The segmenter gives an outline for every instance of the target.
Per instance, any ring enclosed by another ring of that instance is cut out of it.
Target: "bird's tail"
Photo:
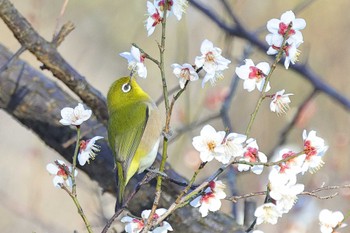
[[[117,162],[117,166],[118,178],[117,183],[118,193],[116,205],[116,210],[118,210],[123,207],[125,186],[125,182],[122,165],[120,162]]]

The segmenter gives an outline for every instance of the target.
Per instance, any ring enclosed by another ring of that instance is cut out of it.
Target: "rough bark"
[[[43,64],[42,68],[48,69],[56,77],[60,80],[83,100],[93,111],[96,117],[105,125],[106,125],[108,118],[106,103],[105,99],[101,93],[87,82],[85,78],[76,71],[57,51],[57,43],[47,41],[36,32],[29,23],[15,8],[9,0],[0,0],[0,16],[1,18],[13,33],[15,37],[21,44],[24,47],[32,53]],[[64,38],[56,39],[54,41],[60,41]]]

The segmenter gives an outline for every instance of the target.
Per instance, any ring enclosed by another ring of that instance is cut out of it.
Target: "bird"
[[[112,84],[108,92],[107,99],[107,106],[109,115],[108,126],[108,140],[114,155],[118,176],[118,189],[116,209],[124,207],[124,196],[125,188],[131,178],[137,173],[141,173],[152,165],[156,157],[160,142],[162,130],[162,124],[161,115],[159,110],[155,103],[151,98],[138,84],[133,76],[127,76],[118,79]]]

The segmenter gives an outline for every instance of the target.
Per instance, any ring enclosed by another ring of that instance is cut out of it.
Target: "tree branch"
[[[0,17],[13,33],[17,40],[41,62],[43,63],[43,68],[47,69],[52,72],[52,74],[60,80],[83,100],[93,111],[95,115],[103,125],[107,125],[108,116],[106,102],[102,94],[88,83],[83,76],[82,76],[71,66],[70,66],[58,52],[55,44],[47,41],[36,32],[30,24],[16,9],[9,0],[0,0]],[[71,104],[66,105],[70,106]]]

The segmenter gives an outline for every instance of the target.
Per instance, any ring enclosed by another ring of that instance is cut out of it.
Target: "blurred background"
[[[4,112],[0,110],[0,178],[0,232],[85,232],[83,223],[68,195],[52,185],[52,179],[45,168],[47,164],[60,157],[58,153],[49,148],[35,135]],[[101,0],[97,1],[75,0],[69,2],[59,25],[71,20],[75,25],[75,29],[60,46],[59,50],[65,59],[94,86],[105,95],[110,85],[117,77],[129,74],[126,61],[118,55],[122,52],[130,51],[131,43],[135,43],[154,57],[158,57],[157,41],[160,41],[160,28],[156,28],[155,33],[148,38],[144,25],[146,18],[146,1],[133,0],[127,1]],[[241,39],[228,37],[202,13],[190,5],[180,22],[170,17],[167,30],[166,69],[169,88],[177,87],[178,81],[169,66],[173,63],[194,63],[194,58],[200,54],[200,44],[205,39],[211,40],[215,46],[222,48],[224,56],[232,61],[223,79],[214,87],[208,85],[202,90],[200,81],[192,83],[176,105],[172,123],[173,130],[181,128],[192,122],[202,119],[220,109],[221,100],[226,94],[236,66],[242,62],[242,53],[247,43]],[[348,73],[350,73],[350,48],[347,43],[350,30],[349,0],[332,1],[318,0],[296,13],[297,17],[304,18],[307,23],[306,29],[302,31],[305,43],[300,47],[302,53],[299,60],[309,65],[325,82],[350,99],[350,89]],[[350,112],[321,92],[307,106],[297,124],[288,137],[286,146],[301,149],[303,129],[313,130],[328,143],[329,149],[324,159],[325,165],[314,175],[306,174],[298,181],[305,184],[307,191],[325,185],[350,184],[350,142]],[[272,78],[272,91],[286,89],[286,93],[293,93],[291,109],[286,116],[279,117],[269,111],[269,102],[264,102],[253,127],[251,136],[256,138],[262,151],[268,154],[272,151],[284,126],[290,122],[298,107],[313,89],[310,83],[292,71],[279,66]],[[258,227],[266,232],[319,232],[318,213],[323,208],[346,213],[350,210],[350,190],[338,190],[339,196],[329,200],[322,200],[301,196],[295,208],[281,219],[276,226],[264,225]],[[291,10],[305,1],[278,1],[230,0],[230,4],[244,26],[250,30],[261,30],[260,39],[266,38],[265,24],[270,18],[279,18],[286,10]],[[114,210],[114,200],[109,194],[102,194],[98,185],[81,172],[78,177],[78,193],[82,205],[96,232],[100,231]],[[44,38],[51,41],[64,0],[12,0],[15,6]],[[200,133],[200,127],[177,138],[169,147],[169,161],[177,172],[189,178],[200,161],[191,144],[192,138]],[[247,93],[240,82],[230,110],[230,118],[235,132],[244,133],[259,92]],[[237,181],[237,189],[240,194],[264,190],[268,173],[266,170],[261,177],[249,174],[241,174]],[[161,98],[161,82],[157,68],[151,61],[145,61],[149,73],[146,80],[139,80],[140,85],[155,99]],[[14,52],[21,47],[4,23],[0,20],[0,42]],[[218,0],[204,0],[200,2],[224,15]],[[255,63],[272,60],[263,53],[253,50],[251,57]],[[203,179],[217,169],[220,164],[213,162],[204,169],[199,179]],[[37,68],[41,65],[28,51],[20,56]],[[226,130],[221,120],[217,119],[210,122],[217,130]],[[228,201],[223,210],[230,213],[231,207]],[[254,198],[259,205],[264,201],[259,198]],[[241,210],[242,203],[238,202],[236,207]],[[52,77],[51,73],[44,71],[47,76]],[[339,232],[347,232],[347,228]],[[243,221],[239,214],[238,220]]]

